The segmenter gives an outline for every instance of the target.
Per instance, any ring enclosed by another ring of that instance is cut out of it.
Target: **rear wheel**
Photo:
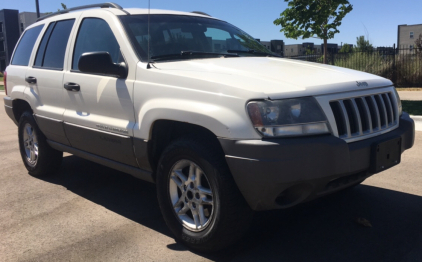
[[[19,136],[19,144],[21,156],[25,166],[30,174],[34,176],[41,176],[53,173],[60,167],[62,161],[63,153],[52,148],[48,144],[45,137],[41,132],[38,127],[33,116],[30,112],[24,112],[20,118],[18,130]]]
[[[224,248],[239,239],[249,228],[253,213],[243,198],[233,180],[224,159],[212,144],[193,138],[183,138],[170,145],[162,155],[157,172],[157,190],[160,207],[166,223],[177,239],[192,248],[201,251],[212,251]]]

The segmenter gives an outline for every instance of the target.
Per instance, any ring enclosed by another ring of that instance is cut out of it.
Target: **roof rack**
[[[113,3],[107,2],[109,3],[103,3],[88,5],[80,6],[62,10],[60,10],[57,12],[52,13],[45,16],[43,16],[37,19],[37,22],[57,15],[68,13],[72,11],[80,10],[85,9],[93,8],[97,7],[104,8],[115,8],[120,10],[124,12],[129,15],[131,14],[124,10],[123,9],[119,4]]]
[[[212,16],[208,14],[200,11],[192,11],[191,13],[199,14],[211,17]]]

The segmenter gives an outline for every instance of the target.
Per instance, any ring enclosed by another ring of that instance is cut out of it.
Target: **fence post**
[[[334,55],[335,57],[334,49],[331,54],[331,64],[334,65]]]
[[[397,86],[397,77],[396,60],[396,55],[398,55],[399,50],[397,49],[396,51],[396,46],[397,45],[393,44],[393,51],[394,49],[393,56],[393,63],[392,68],[393,72],[392,77],[392,81],[395,86]]]

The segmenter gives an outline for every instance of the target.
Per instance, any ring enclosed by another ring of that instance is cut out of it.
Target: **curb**
[[[422,131],[422,116],[418,116],[410,115],[410,117],[414,120],[415,124],[415,130],[418,131]]]

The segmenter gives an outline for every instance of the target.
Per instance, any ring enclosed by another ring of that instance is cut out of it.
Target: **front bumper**
[[[253,210],[264,210],[290,207],[297,204],[347,187],[361,182],[372,174],[370,170],[371,164],[371,153],[372,145],[390,139],[401,137],[401,153],[413,146],[415,133],[414,121],[404,112],[400,119],[398,128],[385,134],[352,143],[347,143],[343,140],[332,135],[291,138],[284,138],[260,140],[237,140],[219,139],[226,156],[226,160],[237,185],[247,202]]]

